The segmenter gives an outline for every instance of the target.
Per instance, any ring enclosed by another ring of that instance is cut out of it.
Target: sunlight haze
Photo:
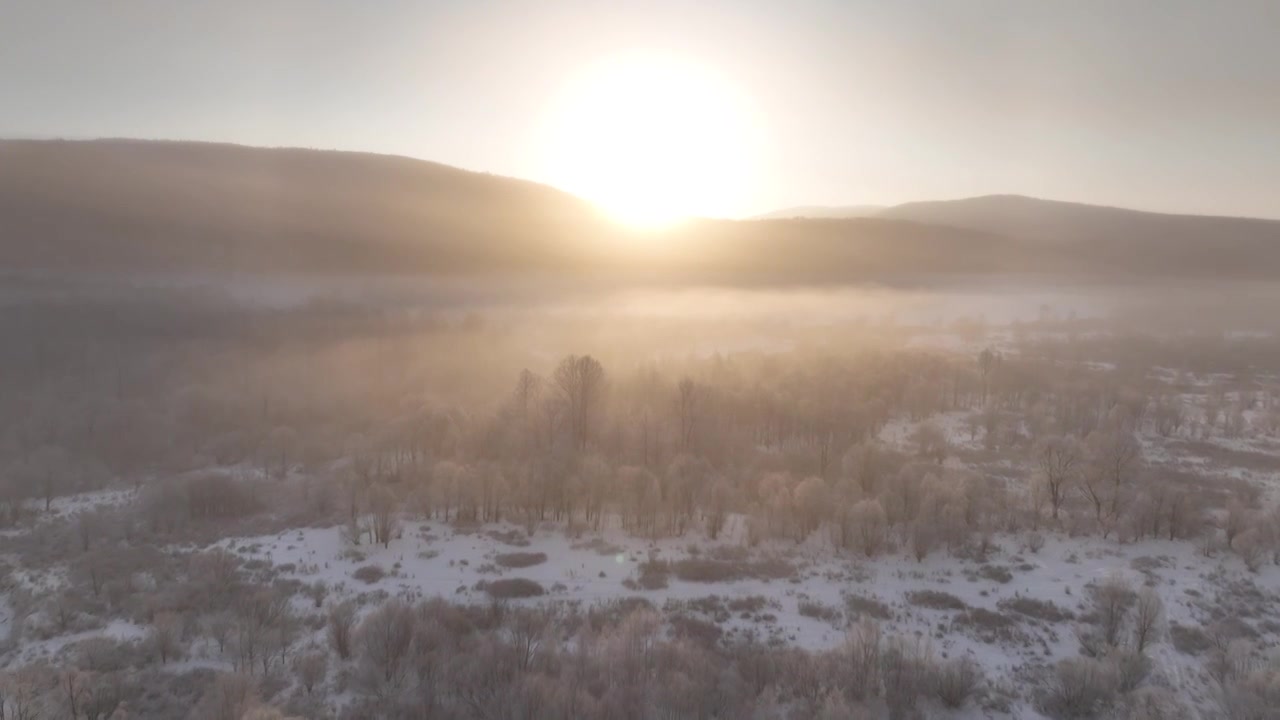
[[[1266,0],[1074,2],[804,0],[794,3],[729,0],[698,2],[601,3],[584,0],[446,2],[273,0],[206,3],[9,0],[0,11],[0,136],[169,138],[372,151],[429,159],[471,169],[578,187],[590,141],[548,163],[544,117],[555,112],[567,84],[607,59],[658,50],[703,66],[758,112],[759,145],[747,150],[757,164],[748,187],[728,198],[697,198],[660,211],[751,215],[790,206],[880,204],[1008,193],[1163,211],[1280,217],[1280,47],[1273,41],[1280,5]]]
[[[547,112],[546,177],[554,185],[594,201],[624,222],[640,227],[659,227],[689,216],[735,216],[749,210],[747,193],[754,179],[762,143],[754,127],[755,111],[726,80],[693,60],[666,53],[650,51],[608,57],[590,64],[570,78]]]
[[[1280,720],[1280,0],[0,0],[0,720]]]

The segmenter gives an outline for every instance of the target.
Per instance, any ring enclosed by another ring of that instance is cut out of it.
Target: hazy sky
[[[1280,4],[1275,0],[1036,0],[874,1],[870,0],[510,1],[138,0],[1,0],[0,5],[0,136],[176,138],[366,150],[415,156],[473,169],[546,180],[543,152],[549,104],[572,74],[600,58],[623,51],[659,49],[698,59],[748,98],[761,130],[749,192],[739,204],[742,214],[798,204],[886,203],[1006,192],[1171,211],[1280,216]]]

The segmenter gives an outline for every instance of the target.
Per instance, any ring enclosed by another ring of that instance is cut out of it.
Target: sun
[[[591,200],[621,222],[640,228],[662,227],[689,216],[729,216],[740,210],[750,182],[757,144],[754,116],[747,101],[709,67],[670,53],[645,52],[614,56],[593,64],[566,84],[547,116],[546,169],[552,184]]]

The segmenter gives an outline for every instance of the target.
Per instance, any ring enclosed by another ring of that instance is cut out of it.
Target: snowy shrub
[[[1105,661],[1112,667],[1117,689],[1121,693],[1127,693],[1137,688],[1147,676],[1151,668],[1151,660],[1139,651],[1123,648],[1114,650]]]
[[[1269,550],[1262,534],[1258,529],[1252,528],[1243,532],[1235,539],[1234,548],[1250,572],[1257,573],[1267,558]]]
[[[624,547],[612,544],[598,537],[585,542],[579,542],[571,544],[571,548],[576,550],[589,549],[603,556],[615,556],[626,551]]]
[[[499,554],[494,558],[495,564],[509,568],[523,568],[545,563],[547,560],[547,554],[539,552],[535,553],[531,552],[515,552],[511,553]]]
[[[891,717],[906,717],[915,707],[919,697],[929,690],[931,662],[929,648],[915,639],[908,640],[902,637],[893,637],[886,641],[880,654],[880,674],[884,700],[889,707]]]
[[[828,622],[837,623],[841,618],[841,611],[836,607],[818,602],[809,600],[800,600],[798,603],[798,611],[801,616],[808,617]]]
[[[1059,662],[1040,703],[1040,709],[1047,715],[1058,720],[1070,720],[1099,717],[1113,704],[1117,691],[1117,682],[1114,669],[1102,661],[1086,658],[1069,658]]]
[[[849,514],[850,522],[853,528],[853,535],[858,546],[866,557],[874,557],[881,552],[888,540],[888,521],[886,512],[879,500],[864,500],[853,506]]]
[[[540,596],[545,594],[545,589],[537,582],[524,578],[510,578],[491,581],[483,584],[482,590],[495,599],[514,599]]]
[[[1123,698],[1123,706],[1116,715],[1124,720],[1191,720],[1192,715],[1184,700],[1176,696],[1171,690],[1164,688],[1149,687],[1140,689]]]
[[[381,566],[374,564],[359,567],[354,573],[353,571],[353,577],[367,584],[373,584],[378,582],[385,577],[385,571]]]
[[[332,606],[327,614],[328,636],[330,645],[341,660],[346,660],[351,656],[352,648],[352,638],[356,615],[356,607],[349,601]]]
[[[855,700],[861,700],[879,694],[879,677],[883,647],[882,636],[879,625],[869,620],[862,620],[848,631],[844,643],[836,653],[842,673],[849,683],[849,690]]]
[[[966,658],[940,662],[931,668],[930,679],[930,691],[946,708],[959,709],[977,692],[984,680],[982,669],[975,661]]]
[[[851,618],[864,617],[877,620],[889,620],[893,619],[893,613],[889,606],[875,599],[853,594],[847,594],[844,598],[847,611]]]
[[[997,604],[998,607],[1003,610],[1017,613],[1024,616],[1051,623],[1055,623],[1074,619],[1074,615],[1070,610],[1061,607],[1050,601],[1027,597],[1017,597],[1000,600]]]
[[[668,599],[663,608],[666,613],[694,612],[713,618],[716,622],[727,622],[730,618],[730,613],[722,599],[714,595],[698,598],[694,598],[686,600]]]
[[[748,576],[744,564],[706,559],[696,559],[692,558],[676,562],[673,568],[677,578],[687,582],[705,582],[709,583],[737,581]]]
[[[672,569],[677,578],[687,582],[703,582],[707,583],[730,582],[751,578],[764,579],[784,579],[794,577],[797,572],[793,566],[781,559],[770,559],[754,562],[734,560],[720,560],[705,558],[689,558],[672,563]]]
[[[76,666],[85,671],[100,673],[116,672],[127,668],[131,665],[139,662],[145,650],[133,642],[106,637],[94,637],[82,641],[73,645],[77,657]]]
[[[322,650],[317,649],[298,655],[294,661],[294,667],[299,682],[307,694],[311,694],[317,686],[323,682],[327,671],[328,655]]]
[[[1009,583],[1014,577],[1007,567],[992,565],[981,565],[978,570],[978,575],[983,578],[1003,584]]]
[[[318,609],[322,607],[329,591],[328,586],[322,581],[318,580],[305,588],[305,594],[312,599],[314,607]]]
[[[522,530],[516,529],[512,529],[507,531],[501,531],[493,530],[486,533],[489,537],[505,544],[518,547],[527,547],[530,543],[528,537]]]
[[[1205,668],[1210,675],[1221,684],[1225,686],[1247,677],[1257,668],[1257,652],[1252,642],[1241,638],[1235,638],[1223,644],[1216,642]]]
[[[984,642],[991,643],[1013,640],[1017,622],[1013,617],[983,608],[977,607],[968,610],[957,615],[953,622],[953,626],[964,629],[968,629]]]
[[[1091,618],[1096,625],[1096,638],[1107,647],[1116,647],[1121,641],[1129,610],[1138,597],[1126,578],[1118,573],[1110,576],[1100,583],[1089,588],[1094,609]],[[1092,653],[1101,655],[1101,649],[1088,645]]]
[[[1161,599],[1154,589],[1148,587],[1143,589],[1137,594],[1137,599],[1131,614],[1130,622],[1132,626],[1133,646],[1138,653],[1144,652],[1148,645],[1158,641],[1160,629],[1164,619],[1164,607]]]
[[[1280,672],[1273,668],[1256,671],[1236,679],[1231,679],[1224,683],[1221,692],[1220,703],[1226,720],[1273,720],[1276,716],[1276,708],[1280,706]]]
[[[636,596],[613,599],[594,604],[587,610],[587,624],[592,630],[597,631],[617,625],[634,612],[641,611],[655,611],[655,606],[647,598]]]
[[[918,562],[923,562],[937,543],[939,533],[934,523],[925,521],[917,521],[911,525],[911,547],[913,555]]]
[[[724,632],[714,623],[683,615],[676,615],[669,618],[673,636],[677,638],[688,639],[704,647],[711,647],[716,645],[720,640]]]
[[[409,660],[414,638],[417,616],[413,607],[398,599],[388,601],[367,615],[360,624],[356,634],[360,653],[360,678],[366,687],[380,692],[400,687],[408,677],[410,669]]]
[[[668,584],[668,577],[671,570],[668,562],[656,560],[651,560],[640,564],[637,568],[637,578],[625,580],[623,584],[630,589],[656,590],[666,588]]]
[[[1201,628],[1186,626],[1175,623],[1169,623],[1169,637],[1175,649],[1182,653],[1189,655],[1197,655],[1213,648],[1213,642],[1209,635]]]
[[[767,607],[776,607],[778,602],[760,595],[754,595],[752,596],[728,599],[726,606],[729,611],[737,613],[755,613],[759,612]]]
[[[938,610],[963,610],[968,607],[966,603],[956,596],[942,591],[927,589],[916,591],[911,591],[906,594],[907,601],[913,605]]]

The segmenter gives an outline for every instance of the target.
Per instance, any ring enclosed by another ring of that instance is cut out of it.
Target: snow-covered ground
[[[740,517],[717,544],[689,537],[649,541],[633,538],[615,528],[570,539],[560,527],[548,524],[528,538],[528,546],[514,547],[496,535],[522,534],[516,527],[495,525],[459,532],[437,522],[409,522],[389,547],[345,544],[340,528],[308,529],[218,543],[243,558],[265,561],[285,570],[282,575],[307,582],[324,581],[336,597],[355,597],[376,591],[413,598],[438,596],[464,602],[490,602],[476,584],[500,578],[524,577],[540,583],[549,594],[529,602],[593,603],[640,596],[657,606],[716,623],[717,611],[750,598],[765,598],[763,610],[721,614],[718,623],[728,639],[752,634],[764,641],[782,642],[816,650],[838,646],[858,611],[879,621],[886,632],[926,640],[939,657],[977,659],[995,683],[1018,688],[1058,660],[1080,654],[1072,620],[1029,616],[1019,611],[1020,601],[1043,601],[1075,617],[1089,613],[1087,586],[1116,574],[1125,578],[1136,588],[1150,584],[1164,600],[1167,622],[1196,628],[1211,622],[1209,596],[1235,586],[1255,589],[1272,600],[1257,623],[1263,635],[1273,613],[1280,621],[1280,567],[1269,565],[1252,575],[1234,555],[1204,557],[1192,542],[1148,542],[1121,544],[1107,540],[1050,535],[1037,553],[1020,546],[1018,537],[999,537],[986,562],[956,558],[939,550],[920,563],[900,552],[870,560],[838,551],[819,538],[800,546],[776,542],[751,551],[752,557],[780,557],[798,568],[794,579],[747,579],[714,583],[688,582],[671,575],[668,587],[649,591],[628,589],[623,581],[636,576],[638,565],[650,558],[677,561],[694,556],[705,557],[717,547],[738,547],[742,537]],[[1201,669],[1204,659],[1176,651],[1166,636],[1152,652],[1154,681],[1179,687],[1198,703],[1210,703],[1210,682]],[[547,554],[547,562],[523,569],[494,568],[494,555],[515,551]],[[800,613],[801,600],[840,610],[836,619],[825,620]],[[374,563],[389,573],[371,584],[353,578],[353,572]],[[930,604],[918,592],[947,593],[943,602]],[[1018,716],[1031,717],[1029,705]]]
[[[1133,588],[1152,587],[1163,600],[1165,613],[1156,645],[1148,651],[1153,663],[1149,683],[1175,689],[1190,708],[1212,708],[1214,683],[1205,672],[1205,653],[1174,645],[1179,628],[1198,631],[1228,619],[1265,654],[1280,648],[1280,566],[1270,562],[1250,573],[1237,554],[1186,540],[1128,543],[1042,531],[1042,544],[1029,532],[996,535],[980,560],[969,547],[962,558],[939,548],[918,562],[898,537],[895,549],[871,559],[836,547],[825,529],[801,544],[776,539],[748,549],[745,517],[734,515],[716,542],[694,531],[683,537],[649,540],[630,536],[613,516],[599,533],[546,522],[529,534],[514,524],[462,526],[405,515],[390,546],[348,542],[343,527],[297,528],[270,535],[228,537],[208,546],[173,546],[172,552],[225,549],[258,569],[270,567],[277,577],[326,586],[329,599],[353,599],[365,613],[386,597],[440,597],[467,603],[491,603],[484,584],[500,579],[522,578],[537,582],[547,593],[519,603],[565,603],[584,607],[639,596],[671,617],[688,617],[716,626],[727,641],[748,637],[815,650],[836,648],[860,618],[875,619],[887,634],[920,639],[940,658],[974,658],[996,688],[1008,688],[1021,698],[1011,717],[1036,718],[1029,689],[1042,684],[1056,661],[1081,655],[1075,627],[1091,612],[1089,585],[1114,577],[1124,577]],[[1249,393],[1222,392],[1233,376],[1155,368],[1146,377],[1171,389],[1187,418],[1177,430],[1161,436],[1148,421],[1139,434],[1149,473],[1191,469],[1204,483],[1244,483],[1258,489],[1265,510],[1280,502],[1280,438],[1267,428],[1268,414],[1251,406],[1241,411],[1245,427],[1231,433],[1202,419],[1211,404],[1247,406]],[[953,453],[946,464],[961,464],[986,448],[977,413],[969,409],[936,414],[924,420],[892,419],[882,427],[878,439],[895,449],[914,454],[918,428],[925,421],[940,429]],[[26,637],[2,659],[11,665],[56,659],[76,643],[94,636],[141,643],[148,629],[118,618],[97,619],[98,629],[70,631],[55,637]],[[718,582],[694,582],[671,572],[664,586],[646,590],[635,583],[643,563],[711,558],[744,566],[768,561],[775,570]],[[125,506],[138,501],[135,491],[124,488],[56,498],[47,512],[33,500],[34,521],[2,533],[11,538],[92,509]],[[4,558],[13,568],[2,588],[39,595],[66,586],[67,565],[23,569],[15,557]],[[973,355],[989,346],[1008,353],[1014,344],[1008,333],[970,341],[941,333],[916,336],[913,345],[948,348]],[[226,668],[228,664],[205,639],[196,639],[186,658],[168,669]],[[499,554],[542,553],[547,560],[522,568],[501,567]],[[7,638],[16,618],[7,596],[0,592],[0,640]],[[297,593],[294,606],[303,616],[322,613],[309,596]],[[303,643],[324,644],[323,623],[313,622]],[[1092,361],[1081,364],[1097,374],[1115,372],[1114,363]],[[1010,454],[987,465],[1024,462]]]

